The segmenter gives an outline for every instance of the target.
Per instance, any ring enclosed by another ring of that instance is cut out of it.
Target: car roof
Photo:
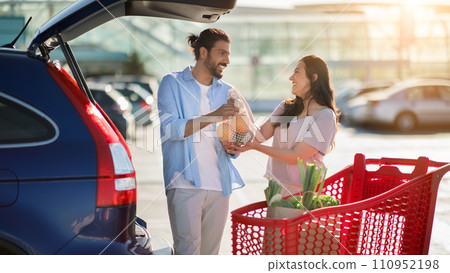
[[[390,87],[377,91],[362,95],[360,96],[370,99],[384,99],[389,97],[401,91],[415,86],[428,85],[441,85],[450,86],[450,80],[440,79],[428,79],[414,78],[410,78],[396,83]]]
[[[87,82],[87,84],[89,87],[91,91],[98,92],[104,92],[110,96],[116,99],[121,98],[119,97],[124,97],[120,92],[113,88],[110,84],[94,82]]]
[[[113,88],[120,89],[127,89],[138,95],[144,99],[145,99],[149,96],[152,96],[152,94],[143,88],[139,85],[134,83],[114,82],[110,84]]]
[[[213,1],[203,0],[79,0],[55,16],[37,30],[28,48],[30,54],[35,55],[38,48],[42,47],[48,52],[58,47],[60,43],[58,39],[58,33],[63,41],[67,42],[76,38],[94,28],[113,19],[124,16],[140,16],[159,17],[201,22],[214,22],[218,20],[220,16],[229,12],[235,7],[236,0],[217,0]]]
[[[156,80],[156,78],[151,76],[145,75],[140,75],[127,74],[123,75],[102,75],[91,77],[89,78],[95,81],[103,81],[120,82],[139,81],[143,81],[148,82],[146,81]]]
[[[420,85],[450,85],[450,80],[442,79],[434,79],[416,78],[411,78],[397,83],[395,86],[400,89],[401,88],[405,88]]]
[[[88,80],[97,82],[118,83],[132,83],[136,84],[140,86],[152,94],[157,90],[159,85],[158,80],[154,77],[146,75],[137,75],[128,74],[124,75],[104,75],[89,77]]]
[[[392,80],[386,79],[388,80],[383,79],[381,80],[369,80],[361,82],[361,89],[373,88],[380,87],[385,87],[394,85],[397,81],[398,80]]]

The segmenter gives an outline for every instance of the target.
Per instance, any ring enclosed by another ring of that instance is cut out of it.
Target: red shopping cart
[[[333,196],[341,201],[341,205],[313,210],[297,217],[280,219],[266,218],[267,208],[265,201],[251,204],[232,211],[232,232],[233,254],[272,254],[317,255],[321,254],[342,255],[354,254],[359,255],[422,254],[428,254],[439,182],[450,169],[450,164],[431,161],[425,157],[414,159],[399,159],[393,158],[367,159],[361,154],[356,154],[353,164],[326,179],[322,194]],[[405,173],[402,168],[414,168],[411,172]],[[376,170],[369,170],[375,166]]]

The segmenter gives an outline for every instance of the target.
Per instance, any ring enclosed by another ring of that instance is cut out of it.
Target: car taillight
[[[111,109],[117,114],[121,115],[125,112],[124,109],[122,109],[119,105],[115,104],[111,106]]]
[[[113,130],[114,130],[118,137],[121,143],[125,146],[127,153],[130,158],[132,158],[131,152],[130,151],[128,145],[126,145],[126,142],[122,135],[114,124],[106,114],[101,107],[98,106],[98,103],[97,106],[98,109],[102,114],[104,118],[105,119],[106,119]]]
[[[368,102],[368,106],[373,107],[379,104],[380,101],[376,100],[371,100],[369,101]]]
[[[99,107],[90,102],[88,98],[81,92],[75,80],[61,67],[48,62],[47,69],[52,77],[61,89],[63,90],[78,112],[89,130],[95,142],[97,155],[97,207],[106,207],[127,205],[136,203],[136,175],[131,160],[131,154],[123,138],[109,120]]]
[[[97,197],[97,206],[101,207],[118,206],[132,203],[136,203],[136,185],[135,172],[127,153],[125,149],[121,143],[114,143],[107,145],[110,146],[102,150],[106,153],[100,156],[110,157],[102,163],[111,162],[111,160],[114,166],[104,165],[99,169],[98,174]]]
[[[145,101],[141,100],[143,101],[139,101],[141,102],[139,103],[143,110],[144,108],[145,112],[150,113],[152,112],[152,108],[151,105],[150,105]]]

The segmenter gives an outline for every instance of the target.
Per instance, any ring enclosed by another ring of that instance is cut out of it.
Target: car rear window
[[[437,87],[438,86],[417,86],[409,89],[407,95],[408,99],[413,100],[426,100],[439,99],[440,97]]]
[[[37,144],[48,141],[54,138],[57,132],[55,127],[50,120],[37,110],[32,107],[13,99],[5,97],[0,94],[0,146],[5,145],[24,144],[35,143]]]
[[[450,99],[450,86],[440,86],[440,92],[441,98],[447,101],[449,101]]]

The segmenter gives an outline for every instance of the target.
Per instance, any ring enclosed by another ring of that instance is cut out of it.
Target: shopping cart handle
[[[371,173],[380,175],[384,175],[405,176],[411,179],[427,173],[429,165],[429,159],[426,157],[420,157],[417,159],[390,158],[385,157],[378,159],[365,159],[365,155],[359,153],[355,155],[355,160],[354,164],[357,172],[361,169],[361,170],[366,171],[366,165],[377,165],[381,167],[378,170]],[[414,170],[410,173],[403,173],[394,165],[413,166]]]
[[[441,180],[446,173],[450,171],[450,163],[447,163],[447,164],[434,171],[434,175],[435,175],[437,179]]]
[[[438,168],[441,167],[446,166],[444,165],[449,165],[449,162],[443,162],[431,161],[430,159],[429,166]]]
[[[407,165],[416,166],[422,164],[427,164],[428,166],[429,159],[426,157],[420,157],[417,159],[412,159],[394,158],[390,158],[384,157],[379,159],[379,165]]]
[[[384,157],[378,160],[376,159],[367,159],[366,162],[368,164],[390,165],[415,165],[417,166],[421,164],[425,164],[426,161],[428,161],[427,165],[429,166],[427,167],[433,167],[438,168],[449,164],[449,162],[442,162],[429,160],[427,157],[420,157],[417,159],[410,159],[394,158],[390,158]],[[380,161],[377,164],[376,161]]]

